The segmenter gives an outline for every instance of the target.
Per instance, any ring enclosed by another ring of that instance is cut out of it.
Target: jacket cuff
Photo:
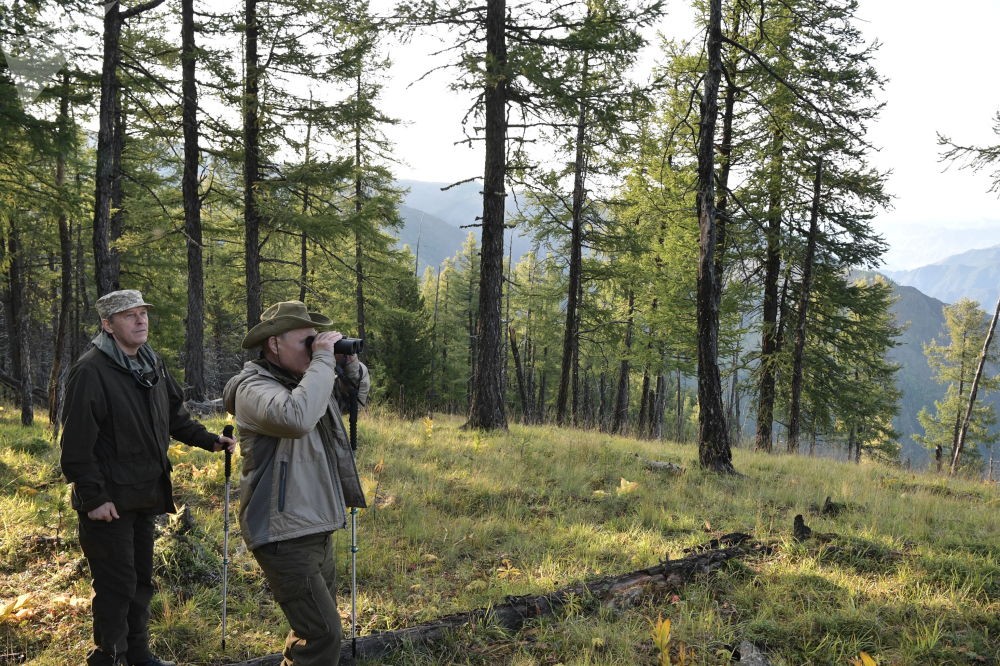
[[[218,442],[220,435],[207,431],[204,434],[199,436],[194,444],[196,446],[210,452],[214,452],[216,443]]]
[[[74,484],[73,490],[74,506],[80,512],[87,513],[112,500],[110,496],[106,494],[102,488],[91,486],[83,486],[83,498],[80,492],[81,488],[78,484]]]

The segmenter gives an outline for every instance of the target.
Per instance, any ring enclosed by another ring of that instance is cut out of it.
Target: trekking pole
[[[226,650],[227,602],[228,567],[229,561],[228,555],[229,519],[231,461],[232,453],[227,447],[225,454],[224,517],[223,571],[222,584],[222,612],[221,643],[222,651]],[[223,430],[223,437],[232,438],[233,432],[233,425],[226,425]]]
[[[357,656],[357,594],[356,565],[358,548],[357,539],[357,507],[351,507],[351,635],[351,641],[352,657],[356,662]],[[350,444],[353,453],[357,448],[357,424],[358,408],[357,391],[350,391],[349,410]]]

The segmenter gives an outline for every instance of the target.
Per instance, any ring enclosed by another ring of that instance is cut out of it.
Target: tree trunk
[[[1000,300],[999,298],[988,329],[979,358],[975,375],[971,387],[967,407],[951,461],[949,475],[953,477],[957,470],[975,405],[979,384],[986,364],[990,345],[1000,316]]]
[[[200,153],[197,114],[196,62],[197,56],[195,40],[193,0],[182,0],[182,71],[184,158],[182,184],[187,252],[187,301],[186,334],[184,354],[184,374],[189,400],[204,401],[206,396],[204,343],[204,321],[205,317],[203,247],[201,216],[201,200],[199,194],[198,174]]]
[[[574,167],[574,183],[572,199],[571,226],[568,273],[567,301],[560,377],[556,408],[556,423],[561,426],[566,423],[566,412],[576,348],[579,342],[578,300],[582,284],[582,219],[585,196],[587,107],[585,101],[581,101],[578,115]],[[583,63],[582,77],[585,81],[587,76],[588,60],[585,56]]]
[[[299,301],[306,303],[308,296],[308,274],[309,270],[308,257],[308,245],[309,237],[307,232],[303,230],[299,236]],[[311,144],[312,114],[308,113],[304,149],[304,161],[307,166],[310,162],[311,158],[310,148]],[[309,184],[305,183],[302,190],[302,215],[308,217],[311,203]],[[312,98],[310,93],[310,112],[312,105]]]
[[[781,158],[783,145],[781,139],[776,134],[772,153],[775,157],[769,188],[765,257],[761,330],[761,340],[755,449],[759,451],[772,452],[772,445],[776,378],[775,373],[776,358],[779,350],[778,340],[779,284],[781,265],[780,247],[781,243],[781,197],[780,180],[783,162]]]
[[[83,224],[77,224],[75,228],[76,235],[74,245],[75,258],[74,263],[74,320],[73,335],[70,341],[70,350],[69,359],[77,359],[81,354],[85,344],[85,337],[82,333],[84,328],[84,313],[89,313],[90,308],[86,285],[87,277],[85,269],[85,254],[82,230]]]
[[[48,383],[49,409],[48,417],[58,439],[59,425],[59,413],[61,405],[62,387],[62,376],[67,348],[67,338],[71,320],[73,300],[73,240],[67,212],[66,171],[66,159],[70,142],[69,95],[69,72],[64,69],[62,73],[62,82],[58,128],[60,144],[56,165],[55,183],[60,202],[58,221],[61,275],[58,318],[56,332],[53,343],[53,360]]]
[[[648,435],[648,428],[650,385],[650,377],[648,368],[644,368],[640,394],[640,407],[638,417],[637,428],[639,435],[644,437]]]
[[[813,198],[810,216],[810,225],[807,240],[806,252],[803,264],[797,322],[793,353],[793,364],[791,382],[791,394],[789,406],[789,420],[787,446],[788,452],[797,452],[799,445],[801,398],[804,369],[804,357],[808,312],[808,305],[811,293],[814,260],[817,242],[823,165],[821,158],[817,160],[814,178]]]
[[[467,288],[468,299],[466,305],[467,309],[466,318],[468,344],[467,355],[467,365],[469,372],[467,381],[465,410],[471,409],[476,379],[476,370],[478,363],[476,342],[477,344],[477,319],[473,304],[476,294],[474,280],[475,275],[472,269],[472,262],[475,258],[470,256],[470,269],[468,274],[469,278]]]
[[[730,440],[734,447],[739,447],[742,438],[741,429],[741,412],[738,385],[739,359],[740,347],[738,343],[733,353],[731,368],[729,399],[727,409],[727,422],[730,426]]]
[[[723,405],[721,381],[718,365],[719,303],[720,290],[716,281],[722,278],[716,273],[715,254],[718,248],[718,234],[714,196],[714,149],[715,126],[718,113],[718,94],[722,74],[721,55],[722,34],[721,25],[721,0],[710,0],[709,33],[707,43],[708,68],[705,76],[698,141],[698,176],[699,258],[697,286],[699,434],[699,461],[704,468],[719,472],[734,472]]]
[[[532,423],[531,407],[526,389],[524,374],[517,343],[516,334],[513,326],[509,326],[509,340],[514,364],[519,396],[522,407],[524,423]]]
[[[547,374],[544,369],[547,365],[548,347],[544,347],[542,355],[542,370],[540,374],[537,399],[534,413],[538,423],[542,423],[546,422],[547,416],[546,410],[547,390]]]
[[[119,3],[115,2],[105,7],[104,18],[103,54],[96,154],[95,197],[93,225],[93,243],[97,296],[119,289],[120,259],[118,251],[113,245],[116,238],[113,231],[112,210],[115,204],[116,191],[120,193],[121,163],[122,144],[120,134],[120,83],[118,77],[120,54],[119,48],[122,20]]]
[[[675,438],[678,443],[684,442],[684,426],[683,403],[682,387],[680,365],[675,372]],[[678,353],[678,365],[681,357]]]
[[[506,112],[509,77],[505,36],[506,0],[486,0],[486,27],[485,154],[479,307],[477,334],[478,362],[475,369],[473,393],[466,427],[473,429],[507,429],[502,390],[502,376],[501,321],[506,164]]]
[[[364,287],[365,280],[363,243],[360,229],[355,229],[355,287],[357,327],[357,337],[365,339],[367,335],[366,328],[366,305]],[[355,123],[355,184],[355,212],[359,219],[363,207],[364,197],[364,186],[362,166],[364,156],[362,149],[362,128],[360,115]],[[361,104],[363,93],[360,65],[356,77],[356,89],[357,101]]]
[[[18,384],[18,395],[21,412],[21,425],[29,426],[33,424],[32,381],[29,342],[30,337],[29,326],[30,321],[26,306],[28,281],[25,272],[24,250],[20,240],[19,224],[12,216],[8,221],[8,272],[10,296],[10,323],[12,357],[17,365],[13,368]]]
[[[263,293],[260,269],[260,235],[261,217],[257,206],[256,189],[259,178],[259,102],[258,98],[260,73],[258,57],[258,25],[256,12],[257,0],[245,0],[245,86],[243,116],[244,162],[243,183],[244,187],[245,271],[247,300],[246,313],[248,330],[259,322],[263,307]]]
[[[611,431],[616,434],[624,434],[627,428],[627,424],[629,401],[629,387],[630,359],[634,320],[634,292],[629,289],[628,298],[628,314],[621,363],[620,361],[618,388],[616,394]]]
[[[665,415],[667,378],[663,371],[657,374],[656,387],[656,398],[654,404],[652,437],[656,440],[662,440],[664,436],[664,425]]]

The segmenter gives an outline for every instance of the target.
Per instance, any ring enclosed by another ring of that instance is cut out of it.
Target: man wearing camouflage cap
[[[91,570],[95,594],[92,607],[95,648],[87,655],[87,666],[169,666],[174,663],[154,657],[149,648],[149,605],[154,589],[152,578],[155,516],[174,511],[167,453],[171,438],[211,451],[234,450],[235,440],[206,431],[184,408],[182,390],[147,342],[149,331],[148,304],[137,290],[120,290],[103,295],[96,303],[102,329],[92,341],[93,346],[76,361],[69,373],[62,415],[61,468],[72,487],[72,507],[78,511],[80,544]]]

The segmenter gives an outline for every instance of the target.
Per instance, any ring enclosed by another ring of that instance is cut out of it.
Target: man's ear
[[[278,351],[278,344],[276,336],[270,336],[267,341],[268,348],[271,352],[273,354],[277,355]]]
[[[110,326],[110,319],[102,319],[101,322],[102,329],[105,333],[112,334],[113,332]]]

